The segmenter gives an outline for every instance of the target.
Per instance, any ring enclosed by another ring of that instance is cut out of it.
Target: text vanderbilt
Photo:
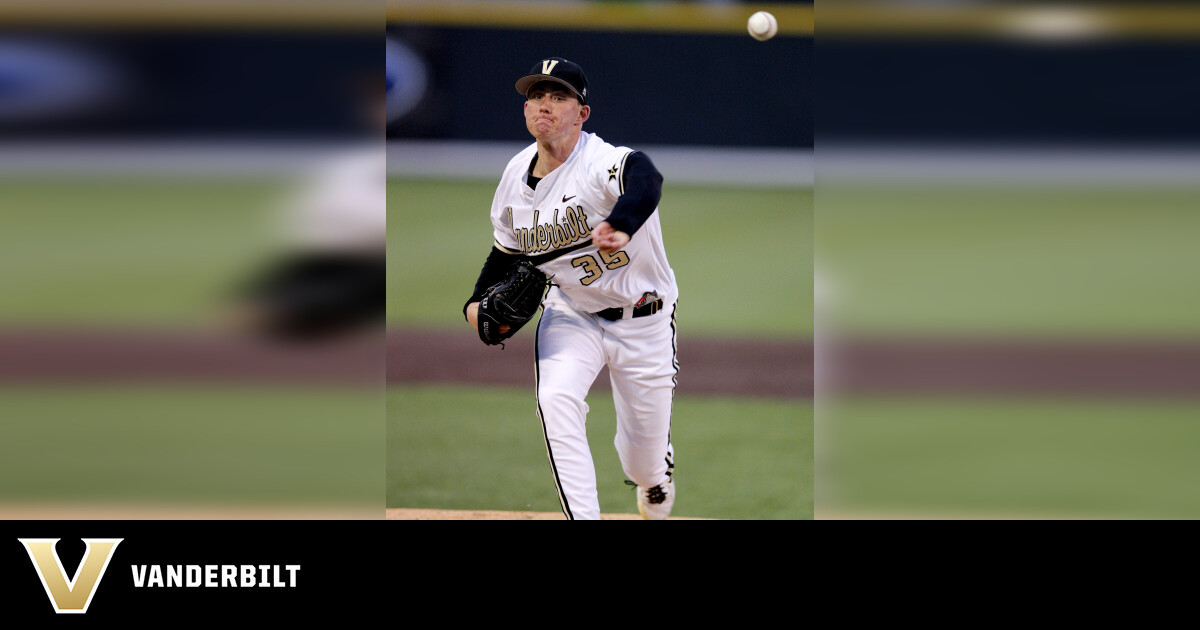
[[[296,588],[300,565],[131,565],[133,585],[137,588]]]

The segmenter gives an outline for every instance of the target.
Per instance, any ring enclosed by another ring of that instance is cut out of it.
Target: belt
[[[655,314],[661,310],[663,305],[663,299],[658,300],[633,308],[632,314],[632,318],[638,318]],[[610,321],[617,321],[624,318],[625,308],[614,307],[597,312],[594,315]]]

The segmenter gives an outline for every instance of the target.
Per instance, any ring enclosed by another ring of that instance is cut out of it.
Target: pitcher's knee
[[[543,416],[567,417],[583,419],[588,411],[588,406],[582,397],[566,389],[552,386],[539,386],[537,390],[537,401],[539,409]]]

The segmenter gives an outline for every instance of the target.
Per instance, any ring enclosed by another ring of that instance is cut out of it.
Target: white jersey
[[[615,147],[594,134],[581,132],[577,145],[564,163],[539,182],[536,189],[530,188],[526,179],[532,159],[538,154],[536,142],[516,155],[505,168],[490,209],[496,246],[507,253],[528,256],[550,277],[568,303],[583,312],[598,312],[609,308],[636,306],[649,293],[649,302],[661,297],[668,306],[678,298],[678,292],[674,274],[667,260],[657,208],[620,252],[610,255],[601,253],[591,242],[591,233],[595,226],[607,219],[623,190],[625,158],[634,150],[626,147]]]

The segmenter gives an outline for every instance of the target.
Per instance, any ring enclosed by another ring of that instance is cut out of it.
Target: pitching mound
[[[559,512],[528,512],[506,511],[415,509],[393,508],[386,511],[386,520],[565,520],[563,514]],[[642,520],[639,514],[603,514],[600,520]],[[700,519],[678,517],[672,517],[666,520],[706,520]]]

